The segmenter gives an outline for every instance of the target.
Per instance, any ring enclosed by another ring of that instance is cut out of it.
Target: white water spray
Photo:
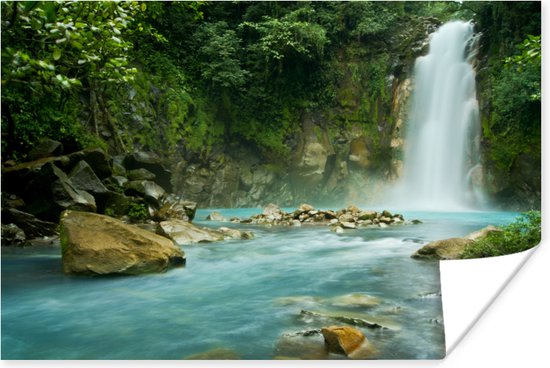
[[[430,210],[461,210],[478,206],[483,198],[482,191],[477,188],[471,174],[480,169],[479,160],[479,136],[480,132],[479,113],[475,87],[475,73],[470,61],[474,56],[476,38],[473,32],[473,24],[454,20],[441,26],[438,31],[431,35],[428,54],[417,59],[414,72],[415,82],[409,119],[407,126],[403,175],[398,184],[394,197],[397,201],[396,205],[413,209]]]

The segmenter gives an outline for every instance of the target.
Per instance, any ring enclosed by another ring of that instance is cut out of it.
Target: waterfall
[[[453,21],[443,25],[431,35],[428,55],[417,58],[414,71],[414,86],[411,108],[407,125],[403,174],[398,184],[397,192],[394,196],[400,207],[428,210],[461,210],[478,206],[483,199],[482,191],[479,187],[479,180],[473,180],[472,172],[479,172],[481,167],[479,163],[480,118],[475,86],[475,71],[470,63],[475,57],[476,36],[473,32],[473,24],[460,21]]]

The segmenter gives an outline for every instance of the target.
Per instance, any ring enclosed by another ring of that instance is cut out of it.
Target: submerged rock
[[[275,359],[298,359],[317,360],[328,359],[328,352],[320,329],[315,329],[306,331],[290,332],[284,333],[279,339],[275,348]]]
[[[226,220],[225,219],[224,216],[220,213],[216,211],[215,211],[206,216],[206,220],[213,221],[217,221],[221,222]]]
[[[348,294],[336,297],[329,300],[332,305],[339,306],[365,307],[368,308],[372,307],[377,306],[381,303],[381,300],[377,297],[365,294],[354,293],[352,294]]]
[[[224,236],[221,232],[210,229],[199,227],[188,222],[180,220],[171,220],[167,221],[163,221],[158,224],[157,230],[157,234],[164,236],[172,240],[178,244],[200,243],[207,242],[212,242],[224,240]]]
[[[224,348],[217,348],[211,350],[190,355],[184,358],[186,360],[237,360],[241,359],[238,354],[234,351],[230,349]]]
[[[331,326],[322,328],[321,332],[325,340],[325,342],[329,352],[340,354],[349,355],[359,348],[365,339],[366,339],[363,333],[357,329],[349,326]]]
[[[301,310],[300,315],[307,318],[325,320],[330,320],[344,323],[355,326],[376,329],[380,329],[399,330],[400,327],[390,321],[385,321],[381,324],[374,320],[374,317],[364,315],[347,311],[335,312],[317,312],[306,310]]]
[[[221,232],[226,240],[233,239],[240,240],[238,239],[245,240],[249,240],[254,239],[254,234],[250,231],[243,231],[235,229],[231,229],[226,227],[222,227],[217,230]]]
[[[153,233],[125,223],[107,216],[91,213],[67,210],[61,215],[61,225],[60,238],[62,250],[63,271],[68,274],[100,275],[119,274],[131,275],[166,271],[169,267],[185,264],[185,257],[183,251],[170,240]]]
[[[339,226],[334,226],[333,228],[332,226],[330,230],[338,234],[344,233],[344,231],[343,227]]]
[[[345,222],[341,222],[341,227],[345,229],[356,229],[357,227],[357,225],[353,222],[349,222],[343,221]]]

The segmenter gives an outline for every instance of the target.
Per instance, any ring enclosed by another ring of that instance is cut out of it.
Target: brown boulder
[[[411,257],[415,259],[436,260],[444,260],[459,259],[463,251],[466,246],[472,244],[474,240],[463,238],[450,238],[448,239],[440,240],[429,243],[416,251]]]
[[[325,327],[321,329],[327,347],[329,352],[349,355],[361,346],[365,339],[365,337],[361,331],[352,327],[346,326],[332,326],[328,327]]]
[[[153,233],[125,223],[110,217],[93,213],[66,210],[61,217],[61,228],[60,235],[63,269],[66,274],[102,275],[115,274],[126,274],[131,275],[165,271],[171,266],[181,265],[185,263],[185,257],[183,251],[170,240]]]
[[[462,238],[452,238],[435,241],[427,244],[415,252],[411,257],[417,259],[433,259],[435,260],[440,259],[445,260],[460,259],[464,249],[475,241],[484,237],[492,233],[502,231],[502,230],[496,227],[489,225],[489,226],[469,234]]]

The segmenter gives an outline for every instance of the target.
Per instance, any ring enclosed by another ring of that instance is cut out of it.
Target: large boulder
[[[69,179],[73,185],[74,188],[81,190],[86,191],[94,195],[99,195],[107,193],[108,190],[105,186],[97,176],[92,169],[89,164],[82,160],[77,163],[68,176]]]
[[[153,219],[157,221],[165,221],[171,219],[176,219],[191,222],[196,214],[197,204],[194,202],[178,199],[174,199],[170,195],[165,201],[161,208],[153,213]]]
[[[65,211],[61,217],[61,227],[60,236],[62,252],[63,271],[68,274],[102,275],[117,274],[124,274],[131,275],[165,271],[170,267],[185,264],[185,257],[183,251],[171,241],[163,237],[104,215],[77,211]]]
[[[16,165],[12,167],[3,168],[2,173],[2,191],[14,194],[24,199],[26,203],[30,203],[37,199],[47,196],[51,182],[56,179],[52,168],[56,165],[62,166],[68,164],[68,159],[65,157],[51,157],[37,160]]]
[[[449,238],[428,243],[410,256],[415,259],[434,260],[444,260],[459,259],[465,247],[473,243],[474,240],[463,238]]]
[[[498,232],[502,232],[502,229],[496,227],[491,225],[488,226],[482,229],[471,233],[465,236],[464,238],[472,240],[477,240],[486,236],[492,233]]]
[[[99,148],[89,148],[84,150],[72,153],[69,155],[67,157],[69,161],[67,169],[71,169],[78,164],[82,160],[89,164],[92,169],[99,179],[104,179],[113,175],[112,160],[109,155]]]
[[[28,213],[12,208],[2,209],[2,221],[8,223],[13,223],[23,230],[27,238],[41,237],[45,236],[56,235],[58,224],[51,222],[43,221]]]
[[[142,168],[147,170],[155,175],[155,181],[160,185],[168,192],[172,192],[172,185],[171,181],[172,179],[171,172],[165,168],[162,159],[155,154],[150,152],[142,152],[138,151],[126,156],[123,161],[124,167],[128,170],[142,169]]]
[[[149,205],[157,209],[161,208],[162,202],[166,195],[166,191],[160,186],[154,182],[146,180],[139,181],[130,181],[125,184],[125,194],[132,196],[136,196],[144,198]]]
[[[63,145],[59,142],[51,139],[45,138],[40,141],[29,153],[28,158],[33,161],[39,159],[53,156],[57,156],[61,154],[63,150]]]
[[[135,203],[135,198],[124,196],[126,195],[113,191],[108,191],[107,193],[103,194],[98,202],[98,212],[99,212],[113,216],[123,216],[127,214],[130,208],[131,203]]]
[[[25,232],[15,224],[11,223],[6,225],[2,224],[1,227],[1,246],[16,245],[21,245],[25,244],[26,238]]]
[[[278,221],[283,219],[284,214],[280,207],[272,203],[269,203],[263,210],[262,214],[266,217],[268,221],[273,221],[277,220]]]
[[[156,177],[156,175],[148,170],[144,168],[140,168],[138,169],[128,170],[126,174],[127,178],[131,181],[140,180],[149,180],[153,181]]]
[[[76,188],[71,182],[65,173],[55,166],[53,166],[54,175],[58,178],[51,184],[51,189],[54,203],[57,208],[56,209],[60,212],[67,209],[81,211],[96,212],[97,208],[94,197],[87,192]]]
[[[178,244],[198,243],[220,241],[225,238],[223,233],[213,230],[196,226],[186,221],[180,220],[170,220],[168,221],[163,221],[158,224],[157,234],[164,236],[172,240]]]
[[[438,260],[447,260],[460,259],[465,248],[475,241],[495,232],[499,232],[503,230],[490,225],[486,227],[471,233],[461,238],[452,238],[435,241],[427,244],[411,255],[411,257],[415,259]]]
[[[321,329],[327,347],[330,353],[331,352],[339,354],[349,355],[361,346],[365,339],[365,337],[363,333],[357,329],[349,326],[331,326],[329,327],[325,327]]]

